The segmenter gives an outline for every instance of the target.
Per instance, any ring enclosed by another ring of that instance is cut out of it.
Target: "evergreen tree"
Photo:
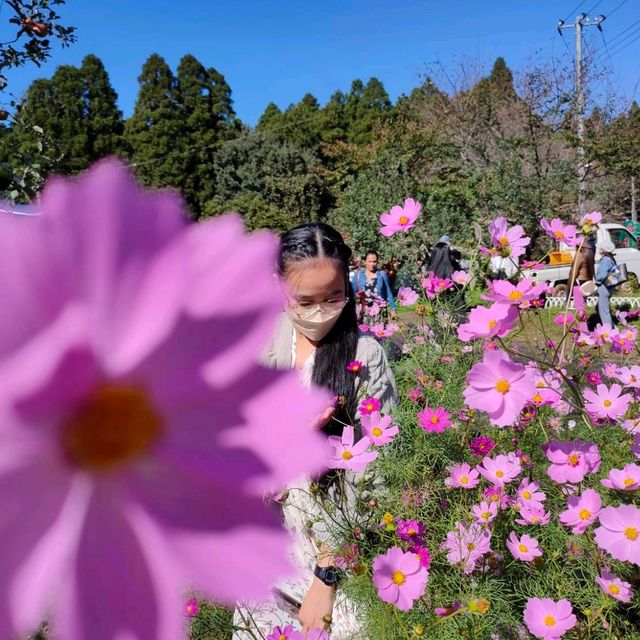
[[[323,142],[334,142],[345,139],[347,127],[345,111],[346,97],[344,93],[340,91],[336,91],[322,110],[320,120],[320,126],[321,138]]]
[[[131,160],[141,181],[149,186],[181,188],[185,173],[184,155],[179,145],[187,131],[184,117],[177,100],[177,91],[176,80],[171,70],[163,58],[157,54],[152,54],[144,64],[139,78],[140,88],[132,117],[127,122],[125,128],[125,140],[130,149]]]
[[[106,156],[123,151],[123,142],[124,122],[120,111],[117,106],[117,95],[110,82],[109,77],[101,60],[96,55],[87,55],[83,60],[80,70],[83,84],[84,115],[88,139],[89,158],[91,162]]]
[[[283,133],[284,118],[283,113],[275,103],[270,102],[259,119],[256,127],[256,131],[272,135],[278,137]]]
[[[293,145],[300,148],[317,149],[321,136],[321,129],[320,106],[317,99],[312,94],[307,93],[299,103],[290,106],[285,113],[284,134],[284,138]]]
[[[345,104],[345,114],[348,126],[348,137],[350,141],[359,144],[368,144],[371,140],[371,134],[375,126],[383,120],[385,115],[391,110],[391,103],[388,95],[383,85],[377,78],[373,77],[364,85],[362,81],[358,79],[353,81],[350,93],[347,97]]]

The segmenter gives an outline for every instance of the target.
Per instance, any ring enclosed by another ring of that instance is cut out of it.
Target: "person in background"
[[[450,239],[448,235],[443,235],[432,249],[429,266],[429,271],[441,278],[450,278],[453,272],[459,270],[460,266],[453,253],[450,246]]]
[[[598,286],[598,301],[597,306],[601,324],[607,324],[613,328],[613,321],[610,309],[610,299],[615,287],[611,287],[607,283],[608,276],[616,266],[616,262],[613,256],[615,249],[615,245],[608,239],[597,244],[596,248],[601,258],[596,271],[595,279]]]
[[[364,320],[372,319],[373,323],[379,322],[378,313],[372,316],[366,314],[366,309],[371,309],[379,300],[386,301],[391,317],[395,317],[395,313],[397,307],[389,280],[385,271],[378,268],[379,257],[377,251],[369,250],[365,257],[365,267],[357,270],[352,279],[351,283],[356,297],[360,299],[363,309],[365,312]]]
[[[581,285],[587,282],[594,280],[595,274],[595,246],[592,237],[589,237],[578,250],[571,280],[574,284]]]

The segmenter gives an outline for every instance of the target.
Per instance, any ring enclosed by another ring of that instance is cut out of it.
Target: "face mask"
[[[304,318],[300,318],[297,314],[289,310],[287,312],[292,322],[297,329],[310,340],[315,341],[320,341],[329,333],[336,323],[343,309],[326,312],[315,307],[314,312]]]

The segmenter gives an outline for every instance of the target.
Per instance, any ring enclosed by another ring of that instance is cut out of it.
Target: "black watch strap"
[[[328,586],[333,586],[337,584],[340,578],[339,570],[334,566],[324,567],[316,566],[314,570],[314,575],[323,583]]]

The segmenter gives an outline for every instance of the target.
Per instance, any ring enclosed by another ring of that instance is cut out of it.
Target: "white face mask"
[[[336,323],[342,312],[342,309],[327,311],[320,309],[320,305],[316,305],[310,313],[305,314],[305,318],[301,318],[298,314],[287,308],[287,312],[294,326],[305,336],[312,341],[320,341],[329,333]]]

